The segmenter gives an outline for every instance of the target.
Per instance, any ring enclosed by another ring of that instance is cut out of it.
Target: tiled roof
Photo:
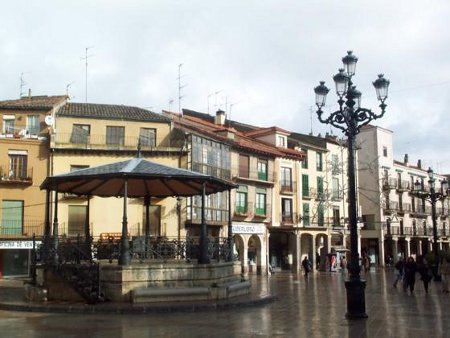
[[[180,127],[184,127],[191,130],[212,138],[226,143],[233,147],[245,150],[250,152],[262,154],[266,156],[281,157],[286,157],[300,159],[304,157],[304,153],[291,149],[285,149],[279,148],[255,139],[250,138],[232,128],[226,128],[204,120],[200,117],[196,117],[185,115],[181,118],[177,115],[173,114],[174,117],[173,122]],[[236,135],[236,139],[230,139],[217,133],[225,129],[228,129]]]
[[[148,110],[136,107],[120,105],[97,104],[85,103],[68,103],[60,108],[57,113],[58,116],[73,117],[90,118],[110,120],[124,120],[141,121],[164,122],[169,123],[170,119],[160,114],[158,114]]]
[[[60,96],[31,96],[23,97],[19,99],[13,100],[0,101],[0,108],[5,109],[21,109],[42,110],[46,110],[51,109],[56,106],[62,104],[67,100],[67,96],[62,95]]]

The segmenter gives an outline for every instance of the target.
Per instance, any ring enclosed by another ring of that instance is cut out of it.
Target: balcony
[[[274,177],[273,172],[263,172],[255,170],[246,171],[245,173],[239,173],[239,168],[235,167],[233,167],[233,179],[239,181],[245,182],[252,181],[273,186],[274,182]]]
[[[15,239],[32,238],[34,235],[38,237],[43,236],[44,232],[44,221],[14,221],[2,220],[0,227],[0,238],[5,239]]]
[[[343,198],[343,192],[340,190],[333,190],[331,196],[332,201],[341,201]]]
[[[407,191],[411,189],[411,182],[406,180],[398,180],[397,191],[399,192],[403,192]]]
[[[383,178],[382,183],[383,190],[387,190],[394,189],[397,187],[397,179],[395,178]]]
[[[281,218],[280,218],[282,226],[283,225],[292,225],[297,223],[297,214],[295,213],[281,213]]]
[[[280,180],[279,185],[280,183],[280,193],[283,194],[293,194],[295,191],[296,183],[297,182],[293,181]]]
[[[112,138],[107,136],[106,134],[102,135],[81,135],[70,133],[57,133],[51,135],[51,142],[50,144],[51,148],[78,149],[103,150],[136,150],[141,139],[140,146],[141,151],[146,151],[159,150],[161,151],[170,149],[170,144],[167,138],[158,138],[152,142],[142,142],[142,139],[138,136],[118,137]]]
[[[9,166],[0,166],[0,184],[16,184],[31,185],[32,183],[33,172],[33,168],[27,169],[22,167],[18,167],[11,170]]]
[[[257,205],[255,206],[254,211],[254,215],[253,213],[254,218],[269,218],[271,214],[271,206],[270,204],[266,204],[266,206],[262,208]]]
[[[382,206],[385,213],[388,214],[394,213],[398,211],[399,209],[399,203],[395,201],[385,201]]]
[[[412,205],[409,203],[402,203],[401,207],[401,211],[404,213],[410,213],[412,210]]]
[[[0,139],[4,138],[13,139],[22,139],[20,140],[29,139],[47,139],[47,135],[42,133],[38,129],[34,128],[30,128],[30,129],[25,128],[17,129],[19,128],[15,128],[12,130],[8,130],[1,133],[0,134]]]
[[[231,176],[230,170],[228,169],[212,166],[207,164],[199,163],[192,163],[192,170],[198,172],[208,175],[227,180],[230,180]]]
[[[236,204],[234,209],[234,213],[233,216],[236,217],[248,217],[253,215],[253,203],[246,203],[244,204]]]
[[[440,220],[444,220],[448,217],[449,213],[449,210],[445,208],[439,207],[437,208],[436,209],[436,215],[442,219]]]
[[[422,218],[426,218],[428,215],[426,208],[421,205],[416,205],[415,207],[414,205],[411,211],[411,216],[413,217]]]

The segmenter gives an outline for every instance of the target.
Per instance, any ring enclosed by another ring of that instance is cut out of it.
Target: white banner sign
[[[0,249],[33,249],[33,241],[0,241]],[[35,244],[36,247],[41,244],[41,241],[36,241]]]
[[[233,225],[232,223],[232,231],[233,233],[242,234],[264,234],[265,232],[265,225],[263,224],[252,224],[254,225],[239,223],[238,224],[234,223]]]

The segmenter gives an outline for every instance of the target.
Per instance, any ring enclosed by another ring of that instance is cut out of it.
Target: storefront
[[[11,277],[28,276],[30,272],[30,268],[33,246],[33,241],[29,240],[23,240],[25,241],[17,240],[0,240],[0,278],[7,277]],[[40,242],[36,242],[36,245],[40,244]]]

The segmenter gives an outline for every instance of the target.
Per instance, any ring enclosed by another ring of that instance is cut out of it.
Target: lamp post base
[[[364,319],[368,317],[366,313],[365,306],[365,293],[366,281],[358,279],[359,280],[350,280],[345,281],[345,285],[347,294],[347,308],[346,319]]]

